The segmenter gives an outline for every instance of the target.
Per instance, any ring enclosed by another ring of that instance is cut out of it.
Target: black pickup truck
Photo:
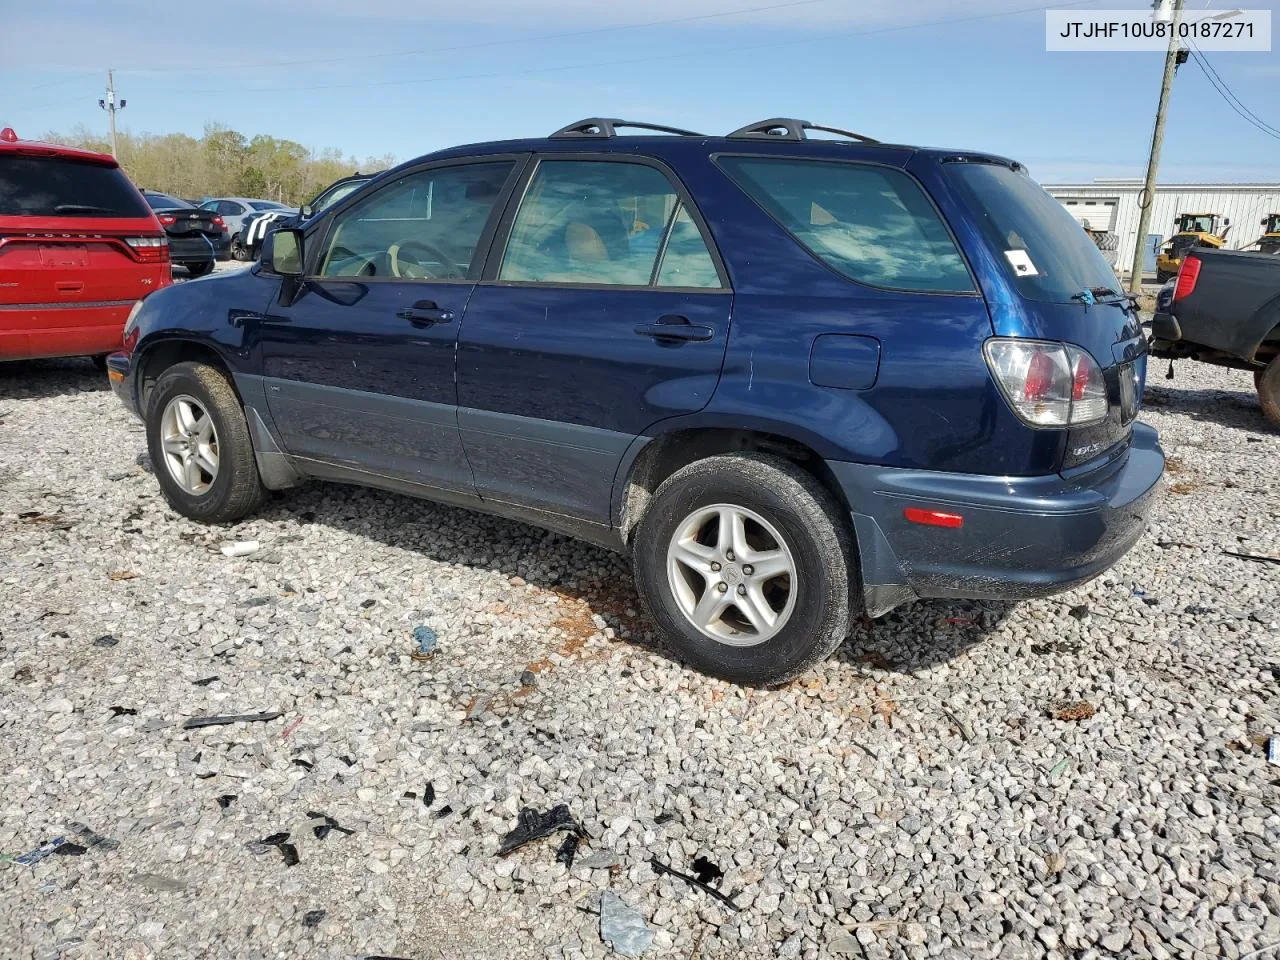
[[[1152,356],[1173,359],[1190,359],[1253,372],[1263,412],[1268,420],[1280,427],[1280,257],[1258,253],[1198,248],[1186,255],[1176,279],[1167,283],[1158,296],[1149,348]]]

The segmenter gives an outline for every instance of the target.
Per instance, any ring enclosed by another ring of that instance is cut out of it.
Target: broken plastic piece
[[[557,851],[556,858],[557,863],[562,863],[568,868],[572,868],[573,864],[581,839],[578,833],[575,832],[567,834]]]
[[[216,802],[221,809],[226,810],[237,799],[236,795],[225,794],[217,797]]]
[[[434,803],[436,796],[432,782],[427,782],[422,795],[424,806],[429,807]]]
[[[648,926],[642,915],[630,907],[613,891],[606,891],[601,894],[600,907],[600,936],[618,955],[626,957],[639,957],[652,944],[655,934]]]
[[[1269,764],[1280,765],[1280,735],[1273,735],[1268,739],[1267,754],[1267,760]]]
[[[720,867],[705,857],[699,857],[694,860],[692,865],[695,877],[703,884],[711,884],[724,878],[724,872]]]
[[[585,832],[571,814],[566,804],[559,804],[543,815],[533,808],[526,807],[521,810],[517,827],[504,836],[498,851],[497,856],[505,856],[522,846],[561,830],[568,830],[585,837]]]
[[[364,609],[368,609],[373,607],[376,603],[375,599],[370,598],[363,601],[360,606]]]
[[[321,908],[316,910],[308,911],[304,916],[302,922],[304,927],[313,928],[319,925],[324,919],[326,915],[326,911]]]
[[[292,844],[288,843],[280,843],[278,848],[284,860],[286,866],[291,867],[297,865],[300,861],[296,847]]]
[[[249,556],[259,551],[261,547],[259,541],[238,541],[221,546],[221,551],[224,556],[231,558],[244,557]]]
[[[1184,608],[1183,613],[1189,615],[1197,616],[1210,614],[1215,612],[1214,608],[1196,605],[1189,605]]]
[[[429,627],[424,625],[414,628],[413,639],[418,648],[411,656],[416,660],[423,660],[431,657],[438,650],[438,637],[435,631]]]
[[[453,808],[449,805],[445,805],[436,812],[437,819],[442,819],[448,816],[453,812]]]
[[[314,764],[310,761],[299,757],[292,759],[292,763],[301,767],[308,771],[313,770]]]
[[[283,712],[268,712],[255,714],[200,717],[190,718],[183,723],[183,729],[193,729],[211,726],[228,725],[240,722],[266,722],[283,717]]]
[[[1088,606],[1083,604],[1071,607],[1069,611],[1069,615],[1081,621],[1087,618],[1090,614],[1090,610]]]
[[[125,716],[136,716],[138,713],[137,709],[118,706],[111,706],[111,710],[114,717]]]
[[[216,675],[192,681],[192,684],[196,686],[203,687],[208,686],[220,678]]]
[[[336,819],[322,812],[307,811],[307,816],[313,820],[324,820],[322,824],[314,826],[313,831],[317,840],[324,840],[333,829],[345,835],[353,835],[356,831],[341,826]]]
[[[13,862],[25,866],[31,866],[55,852],[60,847],[68,841],[63,837],[59,836],[26,854],[13,858]]]
[[[713,888],[696,877],[684,874],[655,858],[650,861],[655,872],[659,875],[666,874],[684,881],[692,886],[705,892],[737,912],[741,909],[731,897]]]
[[[108,648],[113,647],[118,644],[118,639],[112,635],[108,634],[97,637],[92,642],[93,646],[101,648]]]
[[[1222,550],[1223,554],[1249,561],[1280,565],[1280,556],[1274,556],[1268,555],[1247,553],[1239,551],[1229,550]]]

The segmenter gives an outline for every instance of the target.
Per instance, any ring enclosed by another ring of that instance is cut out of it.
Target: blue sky
[[[83,123],[106,131],[106,117],[97,105],[110,66],[128,106],[118,117],[124,129],[198,134],[207,121],[228,125],[248,135],[267,133],[361,157],[391,153],[402,160],[462,141],[541,135],[588,115],[622,116],[719,133],[756,119],[784,114],[851,128],[884,140],[985,149],[1021,159],[1043,183],[1143,174],[1163,56],[1155,53],[1047,53],[1037,0],[646,0],[469,0],[465,3],[400,0],[227,0],[201,4],[154,0],[61,0],[56,5],[0,0],[0,122],[29,137]],[[1186,64],[1175,83],[1160,180],[1280,180],[1278,139],[1253,128],[1231,111],[1194,63]],[[1271,125],[1280,128],[1280,53],[1217,53],[1208,58],[1240,100]],[[1096,0],[1079,6],[1142,9],[1134,0]],[[1224,6],[1224,0],[1188,0],[1188,7]],[[1253,1],[1248,7],[1275,9],[1280,0]]]

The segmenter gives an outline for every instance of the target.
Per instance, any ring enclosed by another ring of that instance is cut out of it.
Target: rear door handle
[[[454,318],[453,312],[439,307],[434,301],[423,300],[417,302],[410,307],[402,308],[396,312],[398,317],[410,321],[414,326],[423,327],[441,323],[450,323]]]
[[[661,317],[657,323],[639,324],[634,328],[637,335],[651,337],[660,341],[681,341],[704,342],[709,341],[715,336],[715,330],[709,326],[691,324],[686,317],[672,315]]]

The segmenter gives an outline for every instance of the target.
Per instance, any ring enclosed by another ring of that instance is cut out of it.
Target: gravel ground
[[[140,461],[144,435],[85,361],[0,366],[0,853],[20,855],[82,823],[115,842],[26,866],[0,861],[0,954],[6,957],[604,958],[596,910],[606,889],[640,912],[656,933],[647,957],[1239,957],[1280,942],[1280,768],[1265,762],[1265,737],[1278,732],[1280,568],[1223,556],[1223,549],[1280,553],[1280,434],[1265,425],[1247,375],[1183,363],[1172,382],[1154,370],[1145,419],[1161,430],[1172,470],[1149,535],[1107,576],[1060,598],[1018,604],[919,603],[861,629],[830,663],[780,690],[745,690],[692,673],[666,657],[642,620],[625,562],[596,549],[514,523],[377,492],[319,484],[275,499],[261,515],[233,529],[204,528],[170,513]],[[496,858],[523,805],[543,809],[565,802],[588,834],[571,869],[555,861],[560,835]],[[698,856],[718,864],[741,912],[650,868],[654,856],[687,873]],[[191,716],[281,711],[277,720],[183,730]],[[436,629],[441,648],[425,663],[411,659],[414,626]],[[258,539],[263,549],[248,558],[224,558],[220,544]],[[315,836],[319,812],[351,832]],[[294,849],[246,846],[285,831]]]

